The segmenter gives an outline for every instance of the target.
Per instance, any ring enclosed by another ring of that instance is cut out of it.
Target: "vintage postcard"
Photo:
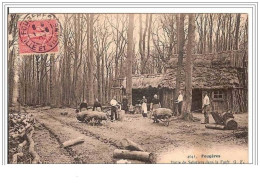
[[[110,164],[159,164],[163,163],[174,164],[242,164],[249,163],[249,85],[248,81],[250,77],[249,70],[251,64],[249,60],[249,15],[245,12],[187,12],[177,12],[170,13],[146,12],[105,13],[71,12],[56,13],[48,12],[31,13],[9,12],[7,18],[8,49],[8,84],[8,164],[87,164],[91,163]]]

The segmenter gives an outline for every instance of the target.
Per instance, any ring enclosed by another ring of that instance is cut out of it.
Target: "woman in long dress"
[[[142,113],[143,117],[147,117],[147,98],[146,100],[145,96],[143,96],[142,103]]]

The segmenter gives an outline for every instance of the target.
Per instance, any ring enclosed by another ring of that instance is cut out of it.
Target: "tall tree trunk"
[[[142,39],[142,47],[141,62],[141,74],[144,74],[145,73],[146,65],[146,42],[145,38],[146,40],[146,35],[148,28],[148,26],[149,14],[146,14],[146,19],[145,26]]]
[[[178,57],[177,71],[176,80],[175,97],[174,101],[175,100],[178,98],[178,92],[180,91],[181,75],[182,68],[183,64],[183,49],[185,41],[184,24],[184,20],[185,14],[181,13],[180,16],[179,24],[178,39],[179,46],[178,49],[179,50]]]
[[[203,53],[205,54],[207,51],[207,45],[206,47],[207,43],[207,26],[208,18],[206,14],[204,16],[204,23],[203,38]]]
[[[143,40],[142,29],[143,31],[142,26],[142,14],[139,14],[139,51],[141,59],[142,62],[143,58],[143,48],[142,44]]]
[[[97,73],[97,96],[100,102],[101,100],[101,93],[102,95],[101,88],[101,78],[100,74],[101,74],[100,70],[101,70],[100,64],[101,60],[100,61],[100,56],[97,56],[96,61],[97,69],[96,67]]]
[[[15,48],[14,44],[17,34],[17,22],[20,16],[17,14],[9,14],[8,17],[8,36],[9,34],[8,43],[8,48],[9,52],[8,57],[8,79],[9,89],[8,87],[9,101],[8,99],[10,106],[12,103],[15,107],[15,110],[18,110],[18,104],[19,104],[17,100],[19,96],[19,86],[18,88],[19,80],[19,73],[17,65],[15,63],[16,59]]]
[[[209,22],[210,20],[209,24],[210,22],[210,26],[208,27],[210,27],[209,32],[209,53],[212,53],[212,49],[213,43],[212,44],[213,38],[213,14],[208,15],[210,16]]]
[[[132,104],[132,72],[133,54],[133,38],[134,20],[134,14],[129,14],[129,25],[127,35],[128,42],[127,47],[127,72],[126,88],[126,92],[128,99],[128,103],[131,104]]]
[[[93,79],[94,79],[93,72],[94,56],[94,45],[93,32],[94,18],[94,14],[90,14],[90,27],[89,46],[90,44],[89,51],[89,65],[88,67],[89,71],[88,75],[89,79],[88,82],[89,86],[88,90],[89,94],[89,104],[93,105],[94,101],[94,96]]]
[[[238,50],[239,46],[238,47],[239,39],[239,35],[240,21],[241,14],[239,14],[241,13],[237,14],[236,22],[236,26],[235,39],[235,44],[234,49],[237,50]]]
[[[103,105],[105,102],[105,98],[104,100],[105,96],[105,74],[104,69],[105,71],[105,67],[104,52],[102,55],[101,71],[101,100],[100,100],[102,103]]]
[[[49,83],[49,95],[50,93],[49,99],[50,97],[49,104],[52,105],[54,103],[53,100],[54,99],[53,94],[53,77],[54,61],[55,60],[54,57],[56,55],[52,54],[51,53],[50,60],[50,67],[49,71],[50,69],[49,80],[50,80]]]
[[[149,58],[150,56],[150,42],[151,34],[152,30],[151,32],[152,22],[152,14],[150,14],[149,23],[148,27],[148,31],[147,46],[147,54],[146,63]]]
[[[194,44],[195,36],[195,23],[194,14],[189,14],[189,18],[188,35],[187,54],[185,69],[185,92],[184,109],[183,114],[190,119],[191,119],[192,115],[191,114],[192,96],[192,77],[193,65],[193,61],[192,57]]]
[[[179,35],[178,37],[179,31],[179,25],[180,15],[178,14],[176,14],[176,28],[177,34],[177,38],[176,42],[177,40],[176,45],[176,54],[178,54],[179,50]]]

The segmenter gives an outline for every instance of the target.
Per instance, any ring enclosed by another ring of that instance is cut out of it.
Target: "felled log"
[[[234,119],[230,118],[225,121],[225,125],[226,129],[228,129],[232,130],[237,129],[238,125],[236,121]]]
[[[33,164],[37,164],[41,163],[40,158],[40,157],[34,149],[34,141],[32,137],[32,136],[34,132],[33,126],[32,128],[31,126],[31,130],[27,135],[27,139],[29,143],[29,152],[33,158],[32,163]]]
[[[80,137],[75,139],[69,140],[64,142],[63,145],[64,148],[69,147],[74,145],[79,144],[84,142],[84,138]]]
[[[23,155],[23,153],[21,152],[14,154],[12,160],[12,164],[17,164],[18,158],[18,157],[22,157]]]
[[[123,139],[122,144],[123,147],[128,150],[135,151],[143,151],[144,153],[144,149],[138,144],[128,139]]]
[[[22,148],[27,144],[27,140],[24,140],[23,142],[18,145],[18,152],[22,152]]]
[[[224,125],[214,124],[208,124],[204,126],[207,127],[205,128],[211,129],[224,130],[225,128],[225,126]]]
[[[93,118],[102,120],[106,120],[107,118],[106,114],[103,112],[96,111],[92,111],[86,110],[87,111],[83,111],[79,113],[77,113],[77,116],[76,116],[79,121],[89,120],[93,119]]]
[[[153,156],[152,153],[140,151],[133,151],[117,149],[115,151],[114,149],[113,156],[115,158],[126,159],[137,160],[149,162],[153,162],[152,161]]]
[[[116,164],[131,164],[131,161],[126,160],[122,159],[121,159],[117,161],[116,160]]]

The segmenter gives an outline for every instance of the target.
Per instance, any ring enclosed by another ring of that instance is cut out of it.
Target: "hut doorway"
[[[143,98],[143,96],[145,96],[147,100],[148,104],[148,109],[149,111],[149,107],[154,95],[155,94],[159,95],[157,94],[159,93],[158,88],[154,88],[150,87],[149,88],[139,89],[132,89],[132,101],[133,105],[141,104],[140,103],[140,102]],[[159,98],[160,100],[160,97]]]
[[[202,104],[202,90],[198,89],[193,89],[192,92],[192,102],[191,111],[200,112],[201,112]]]

